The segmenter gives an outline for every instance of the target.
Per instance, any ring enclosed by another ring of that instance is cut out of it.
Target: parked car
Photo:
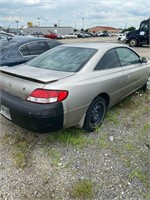
[[[106,43],[81,43],[83,44],[61,45],[42,54],[25,64],[10,68],[6,67],[0,69],[1,91],[1,114],[14,123],[28,130],[42,133],[54,131],[59,129],[74,126],[82,127],[88,131],[94,131],[102,122],[108,109],[124,98],[140,88],[150,89],[150,62],[146,58],[142,58],[133,50],[125,45]]]
[[[78,36],[74,33],[69,33],[68,35],[64,35],[64,37],[69,39],[70,38],[76,39],[77,37]]]
[[[96,36],[99,37],[108,37],[108,33],[102,32],[98,33],[96,33]]]
[[[61,34],[57,34],[57,39],[65,39],[65,36]]]
[[[57,34],[53,32],[52,32],[42,35],[46,38],[55,39],[57,39]]]
[[[16,36],[13,38],[2,40],[0,40],[0,44],[1,50],[0,59],[1,61],[0,66],[2,66],[6,65],[10,67],[12,66],[26,62],[34,58],[38,55],[52,48],[62,44],[63,43],[53,40],[44,38],[25,36]]]
[[[8,33],[4,31],[0,31],[0,39],[13,38],[15,36],[12,34]]]
[[[41,32],[35,32],[31,34],[33,35],[31,36],[39,37],[43,37],[43,33]]]
[[[123,33],[120,33],[117,38],[117,40],[120,40],[123,35]]]
[[[125,43],[126,35],[130,32],[128,31],[125,32],[119,35],[117,39],[120,40],[120,41]]]
[[[81,38],[85,38],[85,35],[81,32],[79,32],[75,34],[78,36],[76,37]]]

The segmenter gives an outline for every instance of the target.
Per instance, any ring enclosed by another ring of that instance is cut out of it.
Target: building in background
[[[32,35],[36,35],[36,33],[48,34],[48,33],[53,32],[59,34],[66,35],[70,33],[73,33],[74,30],[73,27],[65,26],[67,27],[63,26],[65,27],[61,26],[52,26],[54,27],[49,26],[41,27],[43,26],[39,27],[34,26],[36,27],[31,26],[33,27],[27,27],[23,29],[23,34],[27,35],[28,34]]]
[[[98,33],[107,31],[107,32],[112,34],[116,34],[120,32],[120,30],[116,28],[107,26],[95,26],[97,27],[90,28],[89,27],[88,32],[94,33]]]

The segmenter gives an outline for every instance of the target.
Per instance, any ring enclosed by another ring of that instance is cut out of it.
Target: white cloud
[[[104,25],[113,26],[117,28],[121,27],[123,28],[126,24],[138,27],[140,21],[144,19],[149,17],[150,13],[150,0],[121,0],[123,1],[117,0],[107,0],[103,1],[97,0],[87,0],[84,2],[80,0],[23,0],[25,1],[15,0],[12,1],[8,0],[1,0],[0,14],[1,20],[1,26],[7,26],[11,24],[13,27],[15,24],[15,20],[18,19],[20,26],[25,25],[28,21],[32,21],[34,25],[37,24],[37,18],[40,17],[40,24],[44,26],[47,25],[51,26],[56,23],[60,20],[60,24],[66,26],[74,26],[76,21],[77,28],[82,28],[82,18],[84,18],[85,28],[100,25]]]

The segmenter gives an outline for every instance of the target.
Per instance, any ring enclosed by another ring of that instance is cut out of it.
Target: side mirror
[[[140,62],[143,63],[147,63],[148,61],[148,59],[144,57],[140,57]]]

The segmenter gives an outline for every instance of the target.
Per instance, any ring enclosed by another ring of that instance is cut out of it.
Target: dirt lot
[[[96,200],[139,200],[150,199],[150,181],[149,177],[150,173],[150,153],[146,144],[150,144],[150,92],[144,93],[141,89],[108,111],[102,126],[93,133],[87,133],[75,128],[72,128],[49,134],[38,134],[29,132],[16,126],[2,117],[0,117],[1,128],[0,139],[0,200],[75,200],[89,199]],[[150,48],[147,47],[135,48],[141,55],[150,58]],[[97,42],[112,41],[117,42],[115,38],[91,38],[89,42]],[[87,39],[66,39],[62,41],[66,43],[81,42],[86,42]]]

